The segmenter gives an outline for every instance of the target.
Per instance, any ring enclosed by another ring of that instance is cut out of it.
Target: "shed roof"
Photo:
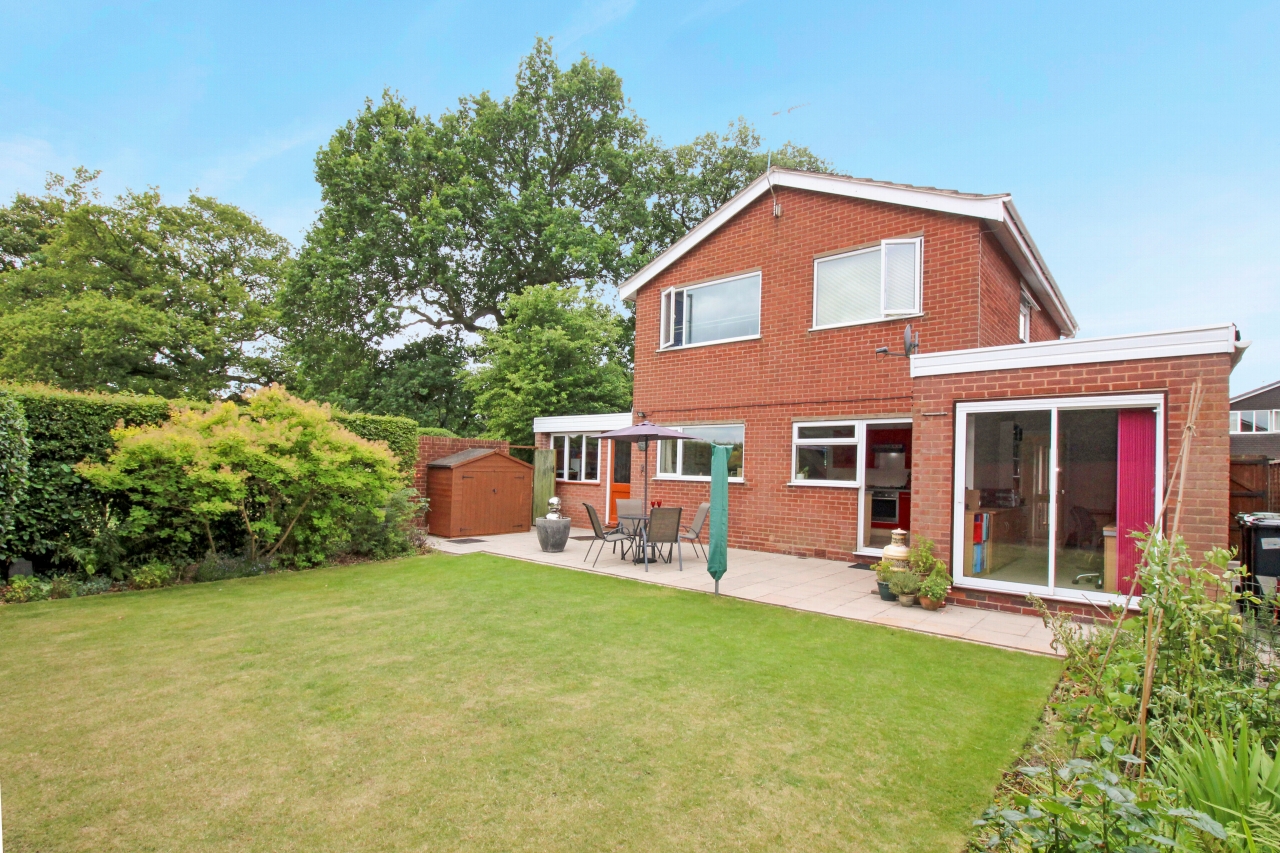
[[[532,466],[522,460],[516,459],[496,448],[472,448],[459,451],[428,463],[428,467],[437,468],[454,468],[493,454],[497,454],[510,461],[526,467],[532,468]]]

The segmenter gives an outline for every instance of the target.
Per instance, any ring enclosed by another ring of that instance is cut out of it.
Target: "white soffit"
[[[976,372],[1049,367],[1091,363],[1230,353],[1234,365],[1250,342],[1237,342],[1234,323],[1175,330],[1094,338],[1060,340],[973,349],[911,355],[911,374],[912,378]]]
[[[993,223],[993,232],[1063,332],[1074,336],[1078,326],[1039,252],[1013,206],[1009,194],[982,195],[903,185],[827,174],[774,168],[755,180],[634,275],[619,286],[619,296],[625,300],[633,300],[636,292],[773,187],[785,187],[979,218]]]
[[[571,433],[604,432],[631,426],[634,421],[631,412],[618,413],[538,417],[533,419],[533,433]]]

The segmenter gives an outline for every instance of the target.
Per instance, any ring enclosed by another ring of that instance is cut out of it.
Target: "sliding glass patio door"
[[[1127,397],[1007,401],[958,404],[957,418],[953,560],[955,582],[960,586],[1102,601],[1129,593],[1140,557],[1133,532],[1145,532],[1153,522],[1162,469],[1163,396],[1143,395]]]

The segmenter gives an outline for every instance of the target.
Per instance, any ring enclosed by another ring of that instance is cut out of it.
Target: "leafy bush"
[[[944,599],[951,586],[951,579],[944,569],[935,569],[930,574],[920,585],[919,594],[924,597],[937,601]]]
[[[407,488],[393,492],[380,515],[367,510],[357,517],[353,525],[347,551],[352,554],[377,559],[416,553],[414,520],[426,509],[426,502],[418,499],[416,490]]]
[[[13,525],[14,511],[27,486],[29,471],[30,443],[27,434],[27,423],[20,405],[9,393],[0,391],[0,550],[8,538]]]
[[[269,570],[270,563],[220,555],[208,555],[202,562],[198,564],[192,579],[197,583],[221,581],[244,577],[258,576]]]
[[[121,554],[113,541],[114,529],[123,510],[79,474],[73,466],[84,460],[104,461],[115,444],[110,432],[119,424],[130,426],[161,423],[168,417],[168,402],[156,397],[70,392],[39,386],[12,386],[8,390],[22,406],[30,442],[29,478],[24,497],[16,503],[12,535],[7,542],[0,541],[0,557],[45,557],[55,564],[76,566],[90,573],[113,566]]]
[[[451,430],[439,427],[420,427],[417,433],[421,436],[445,437],[454,438],[460,437]]]
[[[82,596],[93,595],[105,593],[111,591],[114,585],[109,577],[102,575],[92,576],[77,584],[76,596]]]
[[[74,597],[79,594],[79,584],[74,577],[66,575],[55,575],[49,580],[50,588],[50,593],[49,597],[52,599],[62,599]]]
[[[889,581],[890,591],[896,595],[902,596],[907,595],[916,595],[922,586],[919,576],[911,571],[898,571],[893,573]]]
[[[418,449],[418,437],[422,429],[412,418],[334,411],[332,419],[354,434],[370,441],[382,441],[386,443],[399,462],[400,471],[411,471],[416,461]]]
[[[218,554],[214,528],[222,523],[238,533],[238,545],[250,562],[280,558],[285,565],[312,566],[349,541],[354,525],[367,514],[382,521],[387,500],[404,484],[393,454],[382,444],[365,440],[344,429],[333,419],[329,407],[299,400],[277,385],[249,393],[243,408],[227,402],[204,408],[176,409],[168,422],[155,426],[121,428],[113,432],[118,446],[108,462],[79,465],[79,472],[101,490],[124,496],[131,510],[121,529],[124,536],[149,551],[191,552],[202,541],[209,553]]]
[[[5,603],[21,603],[33,601],[45,600],[50,597],[50,584],[37,576],[24,575],[11,578],[7,586],[3,588],[2,596]]]
[[[175,577],[175,571],[171,565],[157,561],[150,561],[132,570],[131,576],[132,585],[137,589],[153,589],[162,587],[174,581]]]
[[[877,580],[886,583],[890,580],[894,571],[893,565],[887,561],[883,560],[878,563],[874,567],[876,572]]]
[[[921,577],[926,577],[940,568],[945,571],[946,567],[944,562],[933,555],[934,543],[928,538],[922,536],[913,538],[913,543],[910,550],[909,564],[912,570]]]

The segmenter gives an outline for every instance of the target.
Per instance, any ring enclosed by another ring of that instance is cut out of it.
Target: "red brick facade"
[[[557,481],[555,492],[562,502],[561,513],[571,519],[571,525],[575,527],[590,528],[590,521],[583,504],[588,503],[594,506],[603,523],[606,517],[607,491],[608,487],[607,478],[612,470],[611,445],[607,441],[602,448],[599,466],[600,478],[598,482],[579,482]],[[535,447],[540,448],[550,448],[550,434],[540,433],[535,435]],[[637,473],[635,481],[641,482]]]
[[[1199,377],[1205,395],[1197,421],[1197,429],[1188,464],[1180,530],[1193,557],[1227,542],[1229,483],[1229,442],[1226,430],[1231,356],[1223,355],[1087,364],[1063,367],[997,371],[916,378],[913,406],[912,533],[934,539],[939,556],[950,557],[954,466],[953,449],[956,403],[982,400],[1156,393],[1165,395],[1165,470],[1159,480],[1167,480],[1179,454],[1192,384]],[[1023,596],[954,589],[953,601],[996,609],[1030,612]],[[1089,606],[1063,606],[1069,611],[1092,615],[1098,612]],[[1172,522],[1172,508],[1166,522]]]
[[[1118,394],[1139,391],[1165,395],[1166,473],[1176,457],[1191,383],[1200,377],[1207,393],[1188,475],[1182,529],[1194,554],[1227,541],[1228,451],[1225,423],[1231,356],[1222,355],[957,374],[912,380],[907,358],[875,355],[881,345],[900,352],[906,322],[918,332],[922,353],[1017,344],[1023,285],[1019,271],[985,223],[975,218],[781,187],[776,193],[784,214],[775,218],[769,196],[758,199],[637,291],[634,410],[664,425],[731,423],[744,425],[744,482],[729,484],[731,546],[838,559],[854,557],[859,521],[859,490],[791,484],[793,422],[818,419],[909,419],[912,423],[911,529],[937,542],[937,554],[950,562],[955,404],[969,400]],[[811,331],[815,256],[887,239],[923,235],[923,299],[921,316]],[[761,272],[760,338],[715,345],[659,351],[660,295],[667,288],[754,270]],[[691,509],[709,497],[708,482],[652,479],[649,497]],[[954,601],[965,605],[1016,610],[1027,606],[1022,596],[955,590]],[[1044,305],[1036,305],[1031,324],[1032,341],[1055,341],[1061,334]],[[585,499],[585,487],[559,484],[567,505]],[[639,454],[634,455],[632,481],[638,495],[641,484]],[[650,476],[657,461],[651,449]]]

